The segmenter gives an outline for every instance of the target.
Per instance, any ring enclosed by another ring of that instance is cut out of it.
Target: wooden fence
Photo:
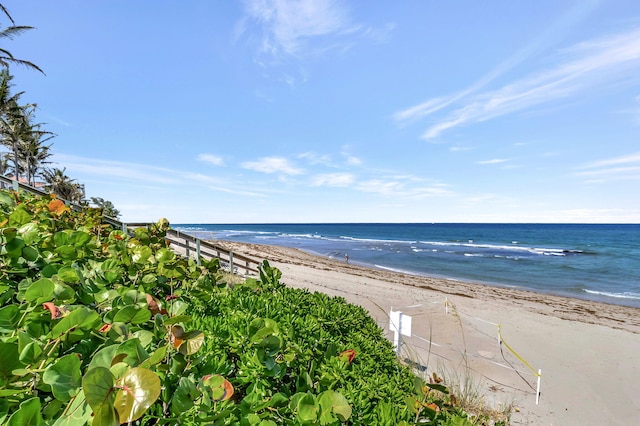
[[[188,257],[194,257],[199,264],[202,258],[207,259],[216,258],[220,259],[221,265],[224,269],[232,273],[237,274],[243,271],[245,276],[258,274],[259,261],[241,254],[235,253],[210,241],[203,240],[173,229],[169,229],[166,235],[166,239],[170,242],[171,248],[179,254]],[[5,184],[17,191],[22,190],[41,196],[49,194],[45,191],[0,175],[0,183],[4,186]],[[124,223],[116,219],[104,216],[103,221],[130,234],[135,227],[149,226],[151,223]],[[64,202],[75,210],[80,211],[84,207],[60,198]]]

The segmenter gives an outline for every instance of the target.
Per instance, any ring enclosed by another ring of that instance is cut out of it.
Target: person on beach
[[[349,263],[349,258],[348,254],[345,254],[345,262],[348,263]]]

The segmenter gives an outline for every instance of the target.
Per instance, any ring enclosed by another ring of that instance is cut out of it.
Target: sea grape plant
[[[196,261],[175,255],[165,238],[169,225],[166,220],[125,232],[103,223],[99,210],[74,211],[53,196],[36,197],[3,189],[0,193],[0,424],[97,425],[141,424],[298,425],[379,424],[467,424],[468,418],[454,407],[444,385],[423,383],[396,360],[392,346],[366,311],[341,299],[288,287],[281,283],[282,273],[264,260],[259,275],[233,287],[225,283],[217,259]]]

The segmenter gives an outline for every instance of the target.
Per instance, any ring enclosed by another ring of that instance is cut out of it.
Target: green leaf
[[[25,367],[19,360],[18,342],[0,342],[0,388],[4,387],[14,376],[13,370]]]
[[[346,422],[350,417],[352,413],[352,409],[347,400],[343,395],[339,393],[332,390],[327,390],[320,395],[318,399],[319,404],[325,409],[330,409],[338,418],[342,422]]]
[[[67,245],[63,246],[61,246],[56,248],[54,251],[56,253],[60,256],[61,259],[68,260],[75,260],[77,257],[77,252],[76,250],[73,246]]]
[[[184,341],[179,348],[179,352],[185,355],[191,355],[196,353],[202,346],[205,338],[204,334],[200,331],[191,331],[186,333],[181,337]]]
[[[22,256],[22,250],[25,246],[24,241],[20,238],[15,238],[5,244],[5,248],[9,257],[16,259]]]
[[[153,372],[147,369],[137,367],[128,371],[118,382],[120,388],[116,395],[114,405],[119,416],[120,423],[125,423],[132,422],[140,418],[145,412],[159,397],[161,390],[161,383],[159,377]]]
[[[0,332],[5,333],[9,333],[13,332],[16,328],[21,315],[19,307],[16,303],[12,305],[8,305],[0,309]]]
[[[168,310],[171,316],[181,316],[188,309],[189,305],[186,303],[180,300],[173,300]]]
[[[0,204],[2,204],[11,207],[15,207],[16,203],[12,196],[11,196],[9,192],[4,191],[0,191]]]
[[[57,273],[60,280],[66,283],[78,283],[80,280],[80,275],[77,269],[73,267],[69,266],[62,266]]]
[[[123,270],[120,263],[114,259],[107,259],[101,264],[100,269],[105,279],[110,283],[114,283],[122,278],[123,274]]]
[[[53,295],[55,300],[60,301],[66,301],[73,302],[76,298],[76,294],[73,288],[65,284],[60,283],[56,281]]]
[[[163,324],[165,326],[173,325],[179,323],[187,323],[192,321],[192,317],[188,315],[179,315],[164,319]]]
[[[32,341],[26,345],[20,353],[19,358],[20,362],[26,365],[30,365],[39,358],[42,353],[42,349],[38,343]]]
[[[136,246],[132,251],[132,261],[135,263],[146,263],[153,254],[151,249],[147,246]]]
[[[92,369],[97,367],[110,368],[113,360],[118,350],[119,344],[114,344],[103,348],[96,353],[91,360],[88,369]]]
[[[30,285],[27,289],[24,296],[26,301],[41,303],[50,300],[52,297],[55,287],[54,283],[49,279],[45,278],[41,278]]]
[[[174,415],[178,415],[182,412],[185,412],[193,407],[194,405],[192,394],[196,394],[198,391],[193,380],[191,378],[181,377],[178,383],[178,386],[171,399],[171,411]]]
[[[164,263],[170,261],[174,259],[176,255],[175,254],[172,250],[165,248],[160,248],[162,249],[158,250],[155,256],[157,261],[160,263]]]
[[[33,215],[27,211],[27,207],[23,204],[19,204],[16,208],[9,216],[9,226],[14,227],[19,227],[29,222],[33,219]]]
[[[140,366],[143,367],[148,368],[159,363],[163,360],[166,355],[167,350],[169,345],[163,345],[154,351],[149,358],[144,361]]]
[[[69,236],[70,231],[66,230],[64,231],[60,231],[55,233],[54,236],[54,244],[58,247],[66,245],[69,245]]]
[[[25,242],[25,244],[30,245],[40,241],[42,237],[43,232],[38,227],[37,223],[27,223],[18,229],[19,234],[20,234]]]
[[[41,407],[40,399],[37,396],[21,403],[18,410],[13,413],[6,424],[6,426],[39,426],[45,424],[40,413]]]
[[[134,338],[126,341],[124,343],[120,344],[115,354],[119,361],[124,362],[130,366],[135,367],[139,365],[144,361],[149,358],[149,355],[141,345],[139,340]],[[125,355],[123,359],[117,356],[119,355]]]
[[[108,368],[101,367],[97,367],[92,369],[87,370],[82,380],[82,386],[87,402],[91,407],[97,418],[98,414],[103,417],[103,420],[109,420],[108,412],[113,410],[113,402],[115,399],[115,378]]]
[[[61,415],[52,426],[83,426],[87,424],[92,415],[92,411],[84,395],[84,391],[80,390],[76,397],[72,399]]]
[[[32,262],[38,259],[39,255],[39,251],[34,248],[29,246],[27,246],[22,249],[22,257],[26,260]]]
[[[69,237],[68,244],[72,245],[79,248],[87,244],[91,239],[91,235],[83,231],[75,231],[71,233]]]
[[[70,314],[62,319],[55,325],[51,331],[51,337],[55,339],[75,329],[87,331],[96,328],[100,322],[100,318],[96,312],[84,306],[82,306],[70,312]]]
[[[69,354],[60,358],[53,364],[47,368],[43,375],[43,381],[51,386],[54,397],[67,403],[72,397],[78,393],[82,385],[81,364],[79,357],[75,354]]]
[[[310,393],[306,393],[298,402],[297,407],[298,417],[301,422],[316,422],[318,415],[318,409],[319,409],[317,401],[314,395]]]
[[[140,324],[149,321],[151,318],[151,312],[146,308],[140,308],[139,306],[129,305],[118,311],[113,319],[114,322],[119,322],[135,324]]]

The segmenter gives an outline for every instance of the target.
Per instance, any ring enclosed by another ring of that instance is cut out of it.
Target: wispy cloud
[[[447,112],[425,131],[422,136],[425,140],[435,138],[448,129],[492,119],[497,117],[527,109],[537,105],[562,99],[596,90],[609,83],[617,84],[622,78],[638,79],[637,68],[640,63],[640,28],[584,42],[562,51],[558,54],[560,61],[555,67],[531,74],[521,79],[506,85],[499,89],[475,94],[475,88],[486,83],[482,81],[471,88],[446,98],[435,98],[396,113],[394,117],[399,121],[421,118],[446,108]],[[447,107],[455,105],[453,109]]]
[[[596,161],[585,165],[579,168],[581,171],[576,172],[575,175],[580,177],[587,178],[589,183],[601,183],[613,181],[628,180],[640,180],[640,152],[622,156]]]
[[[269,174],[299,175],[304,173],[304,170],[297,167],[290,162],[287,158],[281,157],[265,157],[256,161],[252,161],[241,163],[243,168]]]
[[[313,152],[306,152],[297,155],[297,158],[306,160],[313,165],[319,164],[328,166],[332,166],[332,156],[327,154],[320,154]]]
[[[322,174],[315,176],[312,180],[312,185],[315,186],[346,187],[352,185],[355,179],[353,175],[349,173],[332,173],[330,174]]]
[[[123,183],[132,191],[136,188],[154,189],[164,191],[170,188],[181,188],[187,185],[191,187],[201,185],[210,190],[246,196],[263,196],[263,194],[246,190],[246,186],[239,182],[218,177],[214,177],[199,173],[168,168],[151,166],[137,163],[104,160],[70,155],[57,154],[54,159],[64,164],[69,176],[83,182],[88,179],[103,182],[115,183],[119,181]]]
[[[356,185],[356,189],[363,192],[374,193],[390,197],[399,197],[416,199],[418,198],[450,196],[454,193],[448,189],[446,184],[436,184],[426,185],[421,181],[410,176],[403,177],[397,177],[394,179],[370,179],[361,181]]]
[[[497,159],[481,160],[476,162],[476,164],[485,165],[494,164],[498,164],[505,163],[511,160],[508,159],[496,158]]]
[[[244,5],[247,18],[258,23],[261,29],[260,49],[262,53],[278,57],[284,55],[298,55],[307,50],[310,40],[320,38],[329,39],[324,47],[336,43],[336,38],[359,31],[362,27],[351,20],[348,9],[340,0],[300,0],[296,1],[280,0],[245,0]],[[249,30],[246,19],[239,24],[237,32],[243,33]]]
[[[222,157],[216,155],[203,153],[198,155],[198,160],[204,162],[212,164],[217,166],[221,166],[225,163]]]
[[[73,179],[75,174],[80,174],[111,179],[119,179],[159,184],[168,184],[179,183],[180,179],[176,172],[170,169],[126,162],[101,160],[70,155],[58,154],[54,158],[55,162],[61,162],[69,172],[69,174]]]

